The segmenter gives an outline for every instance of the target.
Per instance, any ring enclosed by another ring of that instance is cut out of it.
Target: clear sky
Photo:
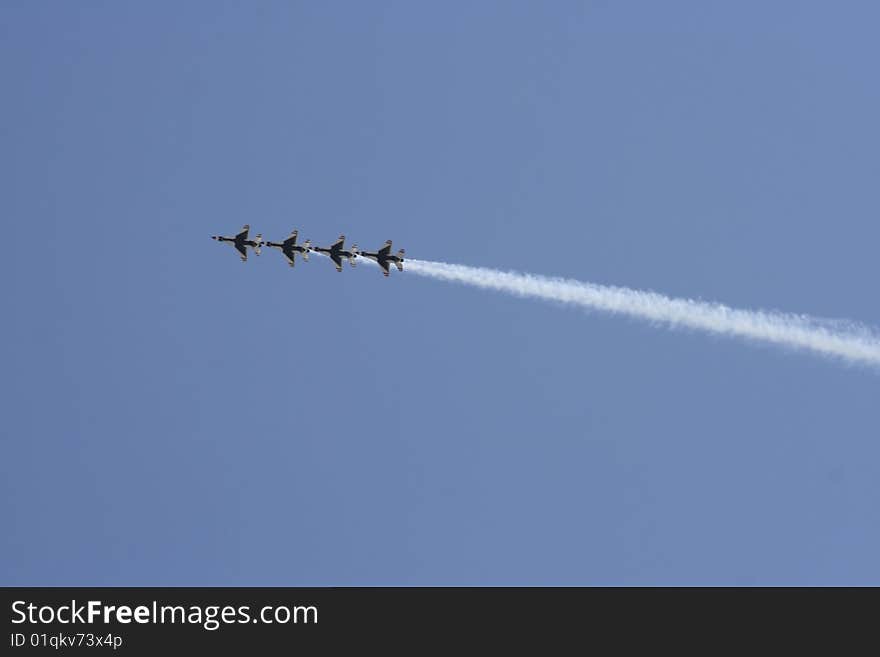
[[[878,4],[873,2],[5,2],[0,9],[0,214],[4,228],[0,480],[0,585],[880,584],[880,373],[814,356],[559,307],[366,267],[337,273],[321,258],[289,268],[275,251],[241,264],[231,247],[210,241],[247,223],[275,240],[299,227],[302,237],[326,244],[341,232],[370,249],[390,238],[414,257],[556,275],[758,308],[855,319],[878,327],[880,102]]]

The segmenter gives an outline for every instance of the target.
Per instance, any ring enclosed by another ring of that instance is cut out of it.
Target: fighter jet
[[[342,258],[346,259],[353,268],[356,264],[355,260],[358,255],[358,249],[357,245],[353,245],[348,251],[344,249],[345,235],[340,235],[336,242],[329,247],[311,247],[311,250],[317,252],[327,255],[334,263],[338,272],[342,272]]]
[[[266,246],[280,249],[292,268],[295,264],[295,257],[298,252],[306,262],[309,258],[310,240],[306,240],[301,246],[296,244],[298,234],[298,230],[293,230],[288,238],[283,242],[279,243],[267,241]]]
[[[248,235],[250,226],[246,224],[238,234],[233,237],[219,236],[212,236],[212,239],[222,242],[230,242],[239,253],[242,261],[247,261],[247,251],[246,247],[250,246],[256,255],[260,255],[263,242],[261,234],[257,234],[254,240],[249,240]]]
[[[401,248],[396,255],[391,254],[392,240],[387,240],[382,248],[375,252],[361,252],[360,255],[364,257],[369,258],[377,262],[382,269],[384,276],[389,277],[389,263],[394,263],[399,271],[403,272],[403,266],[405,250]]]

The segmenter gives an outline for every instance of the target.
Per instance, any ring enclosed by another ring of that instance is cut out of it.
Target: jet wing
[[[388,239],[383,247],[378,250],[378,254],[381,258],[381,256],[386,256],[390,255],[390,253],[392,246],[392,241]]]
[[[248,240],[249,229],[249,225],[244,225],[240,233],[236,234],[236,239],[240,241]]]
[[[287,250],[284,250],[283,253],[288,262],[291,267],[295,266],[295,260],[296,252]]]
[[[334,263],[338,272],[342,272],[342,261],[339,255],[335,253],[332,253],[328,255]]]
[[[242,243],[238,242],[234,242],[233,244],[236,249],[241,255],[241,260],[246,261],[247,259],[247,250],[246,246]]]
[[[382,269],[383,271],[384,276],[389,276],[389,268],[388,261],[384,260],[377,260],[377,262]]]
[[[298,231],[294,230],[290,235],[284,242],[285,246],[291,246],[296,245],[298,235]]]
[[[338,239],[329,247],[333,250],[342,250],[344,246],[345,235],[340,235]]]

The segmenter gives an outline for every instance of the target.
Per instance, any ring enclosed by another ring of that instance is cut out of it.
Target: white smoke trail
[[[808,316],[737,309],[718,304],[692,300],[671,298],[654,292],[593,284],[579,281],[445,263],[406,259],[405,271],[417,275],[499,291],[523,297],[538,298],[662,323],[672,327],[686,327],[718,334],[738,336],[837,357],[849,362],[880,366],[880,334],[864,326],[844,321],[815,319]]]

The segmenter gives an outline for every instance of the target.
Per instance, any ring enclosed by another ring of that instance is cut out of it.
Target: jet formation
[[[297,245],[298,231],[294,229],[286,240],[280,242],[264,241],[261,234],[257,234],[254,239],[249,239],[250,225],[244,225],[239,233],[233,236],[211,236],[215,241],[231,243],[238,252],[242,261],[247,262],[249,246],[255,255],[260,255],[262,246],[272,247],[281,251],[290,266],[294,267],[298,254],[304,261],[308,261],[310,252],[318,253],[326,256],[332,261],[337,271],[342,272],[344,259],[353,267],[356,266],[357,258],[364,257],[377,262],[385,277],[389,277],[390,265],[395,265],[402,273],[405,253],[404,249],[400,249],[396,254],[392,253],[392,240],[387,240],[384,245],[375,252],[361,251],[355,243],[346,250],[345,245],[345,235],[341,235],[328,247],[312,246],[310,239]]]

